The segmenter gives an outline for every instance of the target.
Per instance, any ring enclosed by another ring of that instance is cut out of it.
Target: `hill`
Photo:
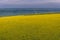
[[[0,40],[60,40],[60,14],[47,14],[45,15],[30,15],[22,16],[24,15],[20,16],[14,16],[4,17],[0,17]]]

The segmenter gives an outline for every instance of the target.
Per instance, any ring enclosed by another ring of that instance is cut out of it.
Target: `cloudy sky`
[[[35,5],[40,4],[51,3],[51,2],[54,3],[60,3],[60,0],[0,0],[0,7],[7,6],[8,5],[12,6],[10,5],[18,5],[22,7],[22,5]]]

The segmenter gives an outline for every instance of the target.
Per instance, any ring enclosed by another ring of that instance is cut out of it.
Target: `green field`
[[[60,40],[60,14],[46,14],[44,15],[30,15],[22,16],[24,15],[20,16],[12,16],[4,17],[0,17],[0,40]]]

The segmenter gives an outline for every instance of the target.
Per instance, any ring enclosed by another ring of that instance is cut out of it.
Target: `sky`
[[[0,0],[0,7],[5,7],[3,6],[8,7],[17,6],[15,5],[23,7],[24,6],[29,5],[27,6],[31,5],[34,5],[35,6],[39,4],[40,5],[47,3],[47,4],[50,3],[60,3],[60,0]]]

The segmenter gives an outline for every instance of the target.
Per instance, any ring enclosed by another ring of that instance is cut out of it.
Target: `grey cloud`
[[[0,0],[0,4],[39,4],[49,2],[60,2],[60,0]]]

